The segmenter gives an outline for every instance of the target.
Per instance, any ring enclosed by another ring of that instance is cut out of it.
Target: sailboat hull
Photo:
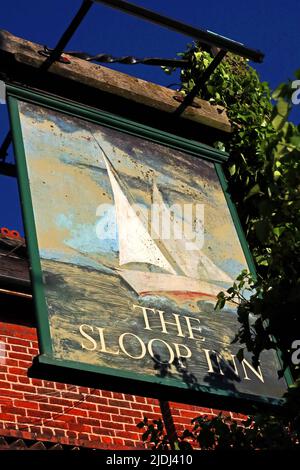
[[[185,276],[176,275],[161,273],[157,273],[131,270],[118,268],[117,270],[119,274],[132,289],[140,296],[151,295],[161,295],[164,293],[168,293],[183,298],[204,298],[206,297],[215,300],[222,288],[207,282],[197,279]]]

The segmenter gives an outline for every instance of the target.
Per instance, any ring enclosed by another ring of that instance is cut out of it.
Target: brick
[[[134,397],[136,402],[139,403],[143,403],[143,404],[147,403],[146,398],[138,396],[136,396]]]
[[[74,431],[66,430],[66,435],[71,438],[76,438],[78,433]]]
[[[154,406],[152,405],[151,407],[153,412],[156,413],[161,414],[161,408],[158,406]]]
[[[40,410],[43,411],[48,411],[52,413],[63,413],[63,407],[61,406],[49,404],[40,403],[39,406]]]
[[[129,416],[131,416],[135,418],[140,419],[144,416],[143,415],[141,411],[137,410],[125,409],[127,410],[122,410],[122,415]]]
[[[86,402],[79,403],[77,406],[78,408],[83,409],[90,410],[94,411],[98,409],[97,408],[96,404],[92,403],[90,403],[86,401]]]
[[[17,366],[25,369],[28,370],[28,368],[32,365],[32,361],[29,362],[29,361],[18,360],[17,362]]]
[[[61,420],[56,420],[48,419],[50,420],[46,420],[45,419],[44,424],[48,426],[46,427],[53,428],[63,428],[61,429],[65,430],[65,421]]]
[[[125,430],[128,431],[133,432],[142,433],[146,430],[139,430],[135,424],[126,424],[125,426]]]
[[[38,355],[39,351],[38,348],[28,348],[28,353],[32,355],[33,356],[34,356]]]
[[[66,384],[58,383],[60,382],[55,382],[55,388],[58,390],[66,390],[67,387]]]
[[[68,429],[73,431],[84,432],[91,432],[91,426],[83,424],[69,423],[68,424]]]
[[[48,437],[52,437],[53,435],[53,430],[50,428],[44,427],[43,426],[41,430],[42,434],[43,435]]]
[[[186,428],[186,427],[190,428],[192,426],[191,421],[190,419],[186,418],[178,418],[178,420],[176,420],[175,425],[178,428],[182,426],[184,427],[182,428]]]
[[[31,380],[28,377],[24,376],[18,376],[18,379],[19,383],[28,384],[32,385],[31,384]]]
[[[125,438],[124,443],[124,445],[128,447],[132,447],[136,444],[131,440],[126,440]]]
[[[193,418],[197,417],[197,413],[196,415],[195,411],[181,410],[180,411],[180,415],[181,417],[193,419]]]
[[[134,397],[133,395],[125,394],[124,395],[124,399],[129,402],[133,402],[134,401]]]
[[[15,400],[15,406],[18,407],[34,409],[38,409],[39,405],[39,404],[35,402],[31,402],[19,400]]]
[[[78,439],[85,440],[89,440],[89,434],[85,433],[80,433],[79,431],[78,438]]]
[[[6,421],[15,422],[16,419],[16,415],[6,412],[7,413],[2,412],[0,415],[0,420],[2,421]]]
[[[43,419],[47,419],[51,418],[51,413],[49,412],[36,410],[32,410],[28,409],[27,412],[27,416],[29,416],[38,417]]]
[[[114,437],[113,440],[113,445],[119,446],[123,446],[124,444],[124,440],[120,438],[116,437]]]
[[[108,405],[108,399],[106,398],[95,396],[90,396],[89,398],[89,402],[95,403],[99,404]]]
[[[8,358],[4,360],[6,361],[5,362],[7,366],[13,366],[18,367],[19,363],[16,359],[12,359]]]
[[[37,394],[42,395],[48,395],[50,396],[54,394],[52,393],[56,393],[50,388],[42,387],[38,386],[40,387],[36,387],[36,390]]]
[[[28,362],[29,365],[32,361],[32,356],[28,354],[22,353],[20,353],[12,351],[9,356],[10,358],[19,360]]]
[[[13,406],[13,399],[9,397],[0,397],[0,405],[9,405]]]
[[[138,403],[131,403],[131,408],[136,410],[148,412],[152,412],[152,406],[150,405],[145,405]]]
[[[121,400],[109,399],[108,401],[110,406],[118,407],[123,408],[130,408],[131,404],[125,401],[126,400]]]
[[[25,345],[20,346],[22,345],[14,345],[12,350],[15,352],[27,353],[28,347],[28,343],[25,347]]]
[[[17,416],[17,422],[19,423],[37,425],[41,425],[43,424],[41,418],[35,417],[21,416]]]
[[[101,437],[101,442],[107,444],[111,444],[112,442],[112,438],[106,436],[102,436],[104,437]]]
[[[117,414],[119,414],[119,409],[118,409],[114,407],[106,406],[102,405],[98,405],[97,408],[98,411],[101,412]]]
[[[18,381],[18,376],[7,373],[6,376],[6,381],[10,383],[17,383]]]
[[[53,389],[54,387],[54,382],[50,381],[47,381],[43,380],[42,382],[44,387]]]
[[[64,394],[64,398],[68,398],[76,400],[76,401],[84,399],[84,396],[83,395],[79,393],[69,392],[65,392]]]
[[[5,429],[8,429],[15,430],[16,426],[16,423],[15,423],[7,422],[9,423],[5,423]],[[30,429],[27,427],[25,428],[24,429],[28,430],[26,429]]]
[[[37,394],[36,393],[36,389],[35,387],[31,385],[21,384],[15,384],[14,387],[15,390],[31,393]]]
[[[72,407],[74,403],[74,401],[72,400],[68,400],[63,398],[51,396],[51,394],[48,398],[49,403],[52,405],[60,405],[66,407]]]
[[[100,439],[99,435],[90,434],[89,437],[91,442],[100,443]]]
[[[2,409],[3,412],[6,413],[20,415],[24,415],[25,417],[26,411],[24,408],[20,408],[9,406],[3,406]]]
[[[6,381],[0,381],[0,389],[9,389],[11,388],[11,384]]]
[[[35,434],[39,435],[40,437],[41,431],[41,426],[30,426],[29,428],[32,433]]]
[[[112,415],[112,419],[114,422],[125,423],[132,424],[134,421],[135,420],[131,417],[118,415]]]
[[[155,413],[145,413],[144,412],[143,417],[145,416],[150,420],[156,420],[162,417],[160,416],[162,415]]]
[[[181,410],[185,409],[190,411],[193,410],[200,412],[200,408],[192,405],[180,403],[170,402],[169,404],[170,408],[173,408]],[[211,413],[211,410],[210,411]]]
[[[32,385],[40,387],[41,385],[42,387],[42,381],[39,379],[32,378],[31,381]]]
[[[140,435],[138,433],[126,431],[118,431],[118,437],[122,437],[134,440],[138,440],[140,439]]]
[[[7,389],[2,389],[0,393],[2,397],[20,398],[23,398],[24,394],[20,392],[16,392],[15,390]]]
[[[10,344],[19,345],[27,347],[30,345],[30,342],[27,340],[14,337],[9,337],[8,339]]]
[[[115,392],[114,393],[113,391],[112,396],[114,399],[124,400],[124,396],[123,393]]]
[[[159,401],[156,399],[147,397],[146,400],[147,404],[159,406]]]
[[[115,422],[103,421],[101,421],[101,427],[105,429],[110,429],[123,430],[124,428],[124,424]]]
[[[54,432],[55,436],[59,437],[63,437],[66,436],[66,431],[61,429],[55,429]]]
[[[105,429],[98,427],[94,427],[92,428],[92,432],[93,434],[104,435],[110,435],[108,436],[114,435],[115,432],[113,430],[109,429]]]
[[[0,364],[0,372],[5,372],[3,373],[7,372],[8,368],[6,365],[4,365]]]
[[[78,409],[76,408],[73,409],[64,411],[70,415],[72,415],[80,417],[87,417],[87,411]]]
[[[97,419],[92,418],[88,417],[84,418],[80,418],[80,423],[82,424],[86,424],[92,426],[98,426],[100,425],[100,421]]]
[[[106,420],[110,420],[111,418],[111,414],[107,413],[103,413],[99,412],[90,411],[88,416],[92,418],[94,418],[98,420],[102,419]]]

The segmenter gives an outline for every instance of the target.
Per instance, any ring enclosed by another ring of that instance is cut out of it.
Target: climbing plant
[[[216,146],[229,152],[230,156],[225,170],[231,194],[237,208],[257,269],[257,280],[249,279],[252,293],[248,299],[242,298],[242,290],[245,288],[247,273],[242,273],[235,284],[226,293],[220,294],[217,307],[222,308],[228,299],[239,298],[240,302],[238,313],[240,328],[237,334],[236,341],[253,353],[253,360],[257,365],[261,350],[278,347],[282,351],[283,369],[290,366],[296,380],[300,370],[291,360],[292,355],[291,346],[294,339],[300,339],[300,316],[299,312],[300,290],[300,170],[299,166],[300,146],[300,127],[288,121],[292,103],[291,96],[292,92],[291,81],[281,85],[271,94],[268,84],[260,81],[258,74],[245,59],[228,54],[209,79],[199,96],[215,104],[226,107],[233,131],[230,138],[223,142],[215,142]],[[191,90],[197,79],[213,59],[212,54],[196,44],[191,46],[181,55],[190,60],[191,67],[181,72],[182,94]],[[300,79],[300,69],[294,76]],[[250,320],[250,312],[255,318],[255,322]]]
[[[246,271],[242,271],[228,291],[219,293],[216,309],[222,309],[228,300],[237,301],[239,326],[235,340],[241,346],[238,356],[241,360],[244,348],[253,353],[253,365],[258,365],[261,352],[265,349],[277,348],[281,351],[282,365],[278,373],[280,377],[288,367],[292,374],[293,384],[289,387],[285,412],[281,417],[263,414],[249,418],[239,425],[233,420],[221,414],[216,417],[199,416],[192,419],[192,429],[186,429],[178,438],[177,446],[181,449],[196,447],[206,449],[227,448],[287,448],[300,445],[300,365],[293,361],[293,342],[300,339],[300,166],[300,126],[288,121],[292,105],[291,97],[293,92],[291,80],[282,84],[272,93],[267,83],[260,81],[258,74],[245,59],[228,54],[211,76],[199,96],[211,102],[225,107],[232,126],[232,132],[229,139],[215,142],[215,147],[228,151],[230,156],[224,169],[229,185],[230,193],[237,208],[256,267],[256,278]],[[193,87],[197,79],[213,60],[213,55],[198,44],[192,44],[180,55],[190,61],[191,67],[181,71],[181,92],[186,95]],[[144,439],[157,448],[170,446],[162,425],[154,422],[150,423],[145,419],[138,427],[145,428]],[[300,79],[300,68],[295,74],[295,79]],[[173,70],[165,69],[168,74]]]

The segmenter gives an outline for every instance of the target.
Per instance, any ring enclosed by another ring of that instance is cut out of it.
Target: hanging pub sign
[[[278,402],[286,391],[286,383],[276,375],[279,365],[275,351],[264,351],[259,368],[255,369],[248,354],[241,363],[236,356],[239,346],[231,343],[238,330],[236,306],[229,304],[221,311],[214,311],[218,292],[228,289],[242,270],[252,268],[250,256],[233,206],[226,191],[221,165],[227,155],[212,148],[105,113],[61,102],[56,99],[9,87],[9,102],[23,209],[32,270],[32,277],[40,340],[40,362],[74,369],[74,382],[76,371],[82,370],[131,380],[135,391],[135,381],[182,389],[182,400],[192,390],[259,401]]]

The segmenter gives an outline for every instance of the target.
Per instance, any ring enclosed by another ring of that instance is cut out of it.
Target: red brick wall
[[[19,437],[26,439],[43,440],[90,447],[103,448],[143,448],[141,433],[135,425],[146,415],[150,419],[157,419],[162,416],[158,400],[132,395],[31,378],[28,377],[28,369],[31,365],[33,357],[39,353],[35,328],[0,321],[0,435]],[[191,424],[191,419],[201,414],[214,414],[213,410],[183,404],[169,403],[176,429],[180,431]]]

